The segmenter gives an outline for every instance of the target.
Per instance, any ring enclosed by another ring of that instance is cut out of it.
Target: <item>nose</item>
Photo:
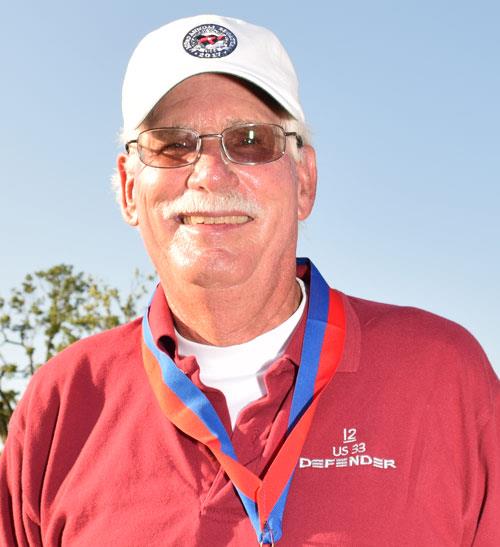
[[[222,149],[220,137],[206,137],[202,139],[200,155],[198,159],[195,163],[187,181],[187,186],[192,189],[203,190],[213,192],[222,192],[225,190],[234,188],[238,185],[239,181],[232,165],[226,157]]]

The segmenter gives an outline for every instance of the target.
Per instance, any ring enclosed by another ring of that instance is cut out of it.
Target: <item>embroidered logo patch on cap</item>
[[[237,45],[237,40],[235,35],[229,30],[221,25],[211,24],[204,24],[196,27],[187,33],[183,40],[183,46],[186,52],[196,57],[205,58],[217,58],[226,56],[233,52]]]

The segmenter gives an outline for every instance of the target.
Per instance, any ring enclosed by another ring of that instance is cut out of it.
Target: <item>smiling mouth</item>
[[[181,224],[189,225],[212,224],[229,224],[234,225],[239,224],[243,224],[254,219],[246,215],[236,215],[216,216],[194,215],[181,215],[179,218]]]

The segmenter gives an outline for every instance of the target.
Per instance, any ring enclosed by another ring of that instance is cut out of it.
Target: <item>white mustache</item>
[[[162,215],[164,219],[169,219],[176,218],[187,213],[222,213],[237,212],[255,219],[259,214],[261,209],[254,200],[241,196],[241,194],[232,191],[222,194],[201,195],[196,192],[188,192],[170,202],[163,205],[161,209]]]

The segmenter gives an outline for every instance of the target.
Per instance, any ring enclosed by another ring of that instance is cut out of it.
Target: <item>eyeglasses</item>
[[[141,162],[148,166],[162,168],[175,168],[194,164],[201,156],[202,138],[216,138],[220,139],[223,152],[229,161],[244,165],[255,165],[268,163],[277,160],[284,155],[286,146],[286,137],[295,136],[298,148],[303,146],[303,139],[295,132],[286,132],[281,126],[274,124],[261,123],[236,125],[225,129],[219,134],[202,134],[190,129],[170,127],[152,129],[141,132],[136,139],[126,143],[125,147],[128,154],[131,144],[136,144]]]

